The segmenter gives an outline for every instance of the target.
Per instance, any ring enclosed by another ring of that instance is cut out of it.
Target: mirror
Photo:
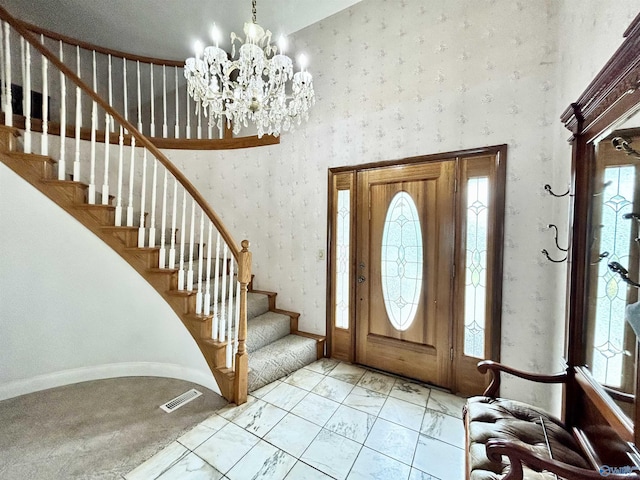
[[[585,360],[594,378],[601,384],[631,421],[634,417],[637,360],[638,356],[636,335],[640,335],[640,308],[631,315],[627,315],[627,306],[638,303],[640,299],[640,149],[640,109],[634,109],[593,142],[595,155],[591,201],[591,226],[587,272],[587,308],[585,338]],[[636,327],[637,334],[629,322],[624,320],[629,316]]]

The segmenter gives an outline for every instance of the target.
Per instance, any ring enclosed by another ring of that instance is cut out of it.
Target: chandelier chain
[[[252,0],[252,21],[255,25],[257,23],[257,19],[256,6],[257,0]]]

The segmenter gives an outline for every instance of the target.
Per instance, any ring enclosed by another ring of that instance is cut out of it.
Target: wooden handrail
[[[155,157],[178,181],[199,205],[215,226],[222,236],[236,260],[239,260],[241,249],[216,213],[193,185],[178,168],[173,165],[164,155],[147,137],[143,135],[115,109],[114,109],[85,83],[68,67],[63,63],[47,48],[39,42],[38,38],[19,21],[10,15],[7,10],[0,6],[0,18],[7,22],[27,41],[47,59],[78,87],[82,90],[115,119],[136,139],[136,144],[147,148]]]
[[[16,19],[25,29],[38,35],[43,35],[51,39],[63,42],[70,45],[77,46],[84,49],[91,50],[107,55],[119,58],[125,58],[132,61],[139,61],[143,63],[150,63],[158,65],[164,65],[174,67],[184,67],[184,60],[180,61],[176,60],[161,59],[153,57],[142,56],[103,47],[87,42],[75,39],[71,37],[49,30],[43,28],[33,24]]]

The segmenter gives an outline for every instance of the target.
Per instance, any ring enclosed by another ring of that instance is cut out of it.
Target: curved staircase
[[[94,60],[94,85],[92,89],[62,61],[62,47],[59,58],[21,24],[0,7],[2,22],[2,102],[4,125],[0,125],[0,160],[103,240],[148,281],[171,307],[194,338],[225,398],[238,404],[246,402],[247,393],[288,374],[324,355],[324,337],[299,331],[297,314],[276,308],[276,293],[252,290],[251,257],[246,239],[238,246],[215,213],[194,187],[155,145],[98,93]],[[21,50],[22,80],[30,92],[30,62],[42,65],[41,91],[47,92],[47,68],[56,69],[61,81],[62,106],[59,123],[49,130],[48,121],[30,119],[30,104],[25,103],[25,115],[13,115],[11,103],[11,54]],[[76,94],[76,123],[65,124],[65,81]],[[60,131],[60,156],[54,160],[48,150],[48,136]],[[92,107],[90,128],[82,125],[81,98]],[[33,153],[38,135],[40,131],[40,154]],[[99,131],[98,118],[104,118],[103,131]],[[18,38],[27,48],[15,48]],[[75,156],[71,143],[75,132]],[[65,161],[65,143],[70,145]],[[125,144],[129,152],[122,158]],[[105,136],[105,130],[116,132]]]

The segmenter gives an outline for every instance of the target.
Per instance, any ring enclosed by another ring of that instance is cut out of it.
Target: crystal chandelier
[[[200,105],[211,126],[222,128],[223,116],[226,117],[227,127],[233,129],[233,134],[238,134],[242,126],[247,127],[250,121],[257,127],[258,137],[268,134],[276,136],[308,119],[308,110],[315,102],[311,74],[305,70],[306,60],[302,54],[297,60],[301,70],[294,74],[292,60],[284,54],[285,44],[282,36],[278,45],[271,45],[271,32],[260,27],[256,22],[256,0],[252,0],[252,23],[244,23],[245,42],[234,33],[230,34],[232,49],[231,56],[218,46],[219,33],[214,24],[212,36],[216,46],[196,47],[196,56],[186,59],[184,70],[189,95]],[[236,51],[236,41],[240,44],[238,58],[234,59]]]

